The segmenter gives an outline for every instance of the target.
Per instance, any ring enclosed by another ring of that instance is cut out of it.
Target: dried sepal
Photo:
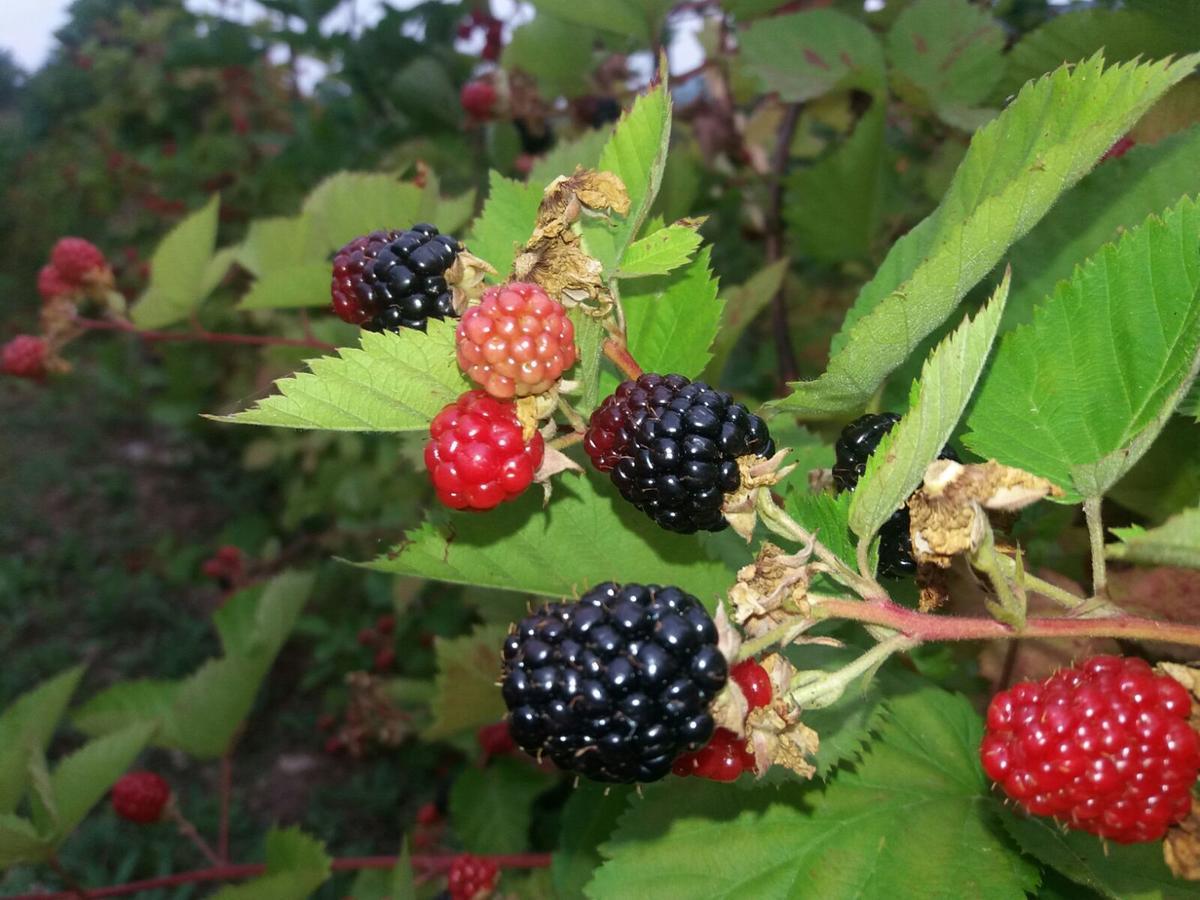
[[[736,460],[740,475],[740,483],[738,488],[726,495],[722,509],[725,518],[736,533],[748,542],[751,540],[757,522],[756,503],[756,494],[759,489],[768,489],[783,480],[796,468],[795,464],[784,466],[782,461],[791,453],[791,449],[783,449],[767,459],[751,454],[740,457]]]
[[[803,778],[810,778],[817,772],[810,758],[819,750],[819,735],[800,720],[801,711],[789,701],[788,688],[795,671],[785,658],[778,654],[770,654],[761,661],[771,679],[774,700],[770,705],[749,711],[745,724],[749,749],[754,754],[756,771],[761,775],[772,765],[783,766]]]
[[[458,254],[444,276],[451,289],[452,305],[456,314],[461,315],[471,301],[478,299],[486,287],[485,276],[497,274],[497,270],[488,262],[463,249]]]
[[[1200,881],[1200,802],[1193,798],[1191,812],[1184,820],[1170,827],[1163,841],[1163,857],[1167,866],[1177,878],[1196,881]]]
[[[789,554],[776,545],[765,542],[753,563],[739,569],[737,581],[729,593],[734,619],[750,637],[756,637],[766,633],[789,619],[807,618],[811,611],[806,598],[809,584],[808,562],[811,556],[811,548],[796,554]]]
[[[716,612],[713,617],[718,637],[718,648],[730,665],[738,658],[743,641],[741,632],[732,624],[725,603],[718,603]]]

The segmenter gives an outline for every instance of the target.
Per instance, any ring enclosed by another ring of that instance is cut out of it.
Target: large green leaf
[[[543,195],[544,185],[518,182],[507,178],[493,171],[490,175],[488,196],[481,213],[474,223],[467,241],[471,252],[492,265],[497,271],[496,280],[507,280],[518,248],[528,241],[535,227],[538,209]]]
[[[263,586],[257,586],[240,591],[229,598],[213,617],[226,654],[251,658],[272,659],[276,656],[294,627],[296,620],[312,589],[314,578],[311,573],[299,571],[284,571],[273,578]]]
[[[54,854],[54,843],[38,834],[32,823],[20,817],[7,813],[0,813],[0,869],[25,863],[44,862]]]
[[[610,785],[584,780],[574,789],[562,811],[559,841],[552,860],[551,872],[557,896],[565,898],[582,896],[584,887],[592,877],[593,872],[602,862],[599,852],[599,845],[608,839],[629,802],[633,789],[626,785]]]
[[[1160,218],[1152,217],[1086,262],[1036,311],[1033,322],[1007,334],[981,387],[968,423],[971,431],[963,440],[974,452],[1046,477],[1064,489],[1069,499],[1102,495],[1141,455],[1166,420],[1194,372],[1200,340],[1200,207],[1187,198]]]
[[[1111,558],[1151,565],[1168,565],[1200,568],[1200,507],[1193,507],[1177,514],[1156,528],[1148,529],[1139,526],[1112,529],[1113,533],[1120,539],[1120,543],[1106,545],[1106,554]]]
[[[870,539],[921,483],[926,469],[938,456],[953,432],[973,393],[995,339],[1009,290],[1010,280],[1007,274],[990,301],[974,320],[967,320],[934,350],[926,362],[919,383],[914,386],[912,403],[901,420],[887,433],[871,456],[852,496],[849,511],[849,524],[862,539]]]
[[[518,69],[536,78],[547,95],[575,96],[587,91],[589,66],[581,63],[591,57],[597,36],[593,28],[558,15],[540,12],[534,18],[515,29],[510,42],[504,49],[502,61],[506,70]],[[549,47],[554,48],[552,52],[546,52]]]
[[[733,580],[731,571],[704,557],[695,538],[667,533],[621,498],[606,477],[591,474],[557,479],[551,504],[543,511],[540,493],[534,492],[485,514],[459,513],[422,525],[391,551],[366,565],[374,570],[557,597],[576,595],[603,581],[675,584],[696,595],[710,608],[716,597],[723,595]]]
[[[762,268],[744,283],[725,290],[722,321],[711,349],[711,358],[703,371],[703,378],[714,383],[719,381],[734,348],[750,323],[770,302],[783,285],[790,261],[786,257]]]
[[[121,775],[125,773],[149,741],[157,726],[153,723],[138,723],[108,735],[94,739],[59,763],[52,776],[52,786],[57,814],[55,824],[58,841],[65,839],[84,818],[88,812],[108,791]]]
[[[390,175],[370,173],[340,172],[325,179],[307,196],[302,207],[302,215],[311,221],[314,234],[318,236],[324,251],[329,252],[337,250],[354,238],[374,231],[409,227],[414,223],[422,202],[422,191],[415,184],[402,182]]]
[[[739,41],[743,64],[760,79],[767,91],[777,92],[784,102],[803,102],[837,90],[858,88],[878,96],[883,94],[885,87],[883,50],[875,35],[861,22],[841,12],[819,9],[764,19],[756,22],[741,34]]]
[[[179,682],[166,680],[140,679],[119,682],[92,697],[81,706],[72,711],[71,719],[74,725],[86,734],[94,736],[114,732],[132,724],[164,720],[169,713],[179,686]]]
[[[692,256],[700,245],[702,239],[697,229],[698,223],[677,223],[659,229],[631,243],[625,251],[616,274],[620,279],[665,274],[685,264]]]
[[[259,278],[275,273],[288,271],[295,267],[298,260],[314,260],[326,252],[323,239],[317,230],[312,216],[258,218],[251,222],[246,236],[237,249],[237,262]]]
[[[578,167],[594,169],[597,165],[604,148],[612,136],[612,126],[606,126],[586,131],[572,140],[560,140],[551,150],[537,160],[530,172],[527,179],[530,185],[540,188],[562,175],[569,175]]]
[[[81,666],[69,669],[40,684],[11,703],[0,716],[0,814],[11,813],[16,810],[24,793],[28,777],[28,765],[31,753],[44,753],[85,670]]]
[[[435,653],[437,672],[435,679],[435,695],[430,705],[433,721],[422,733],[426,740],[444,739],[500,721],[504,717],[505,709],[497,684],[500,674],[500,649],[508,630],[507,625],[478,626],[471,634],[453,638],[436,638]]]
[[[152,257],[149,286],[132,309],[132,321],[141,328],[160,328],[183,320],[192,313],[207,294],[206,271],[214,252],[218,220],[219,196],[214,195],[207,204],[178,223],[159,244]]]
[[[526,759],[499,758],[485,768],[467,768],[457,778],[450,792],[449,805],[450,819],[458,836],[468,852],[479,854],[508,854],[519,853],[528,849],[533,800],[556,783],[557,777],[538,770]]]
[[[427,333],[402,328],[399,334],[361,332],[361,348],[340,348],[337,354],[308,361],[311,372],[301,372],[275,382],[279,392],[258,401],[254,407],[229,416],[213,416],[218,422],[343,431],[425,431],[440,408],[453,401],[469,386],[457,366],[454,345],[454,323],[430,319]]]
[[[1118,136],[1122,135],[1159,96],[1192,71],[1200,56],[1172,62],[1117,65],[1105,69],[1099,56],[1076,66],[1062,69],[1026,88],[999,117],[976,134],[951,186],[937,210],[895,244],[876,276],[864,287],[837,338],[827,372],[815,381],[795,383],[793,393],[772,406],[816,417],[829,416],[863,406],[891,371],[904,362],[921,341],[948,317],[968,291],[1000,260],[1007,247],[1030,230],[1063,192],[1081,178]]]
[[[266,841],[266,874],[244,884],[225,887],[212,896],[212,900],[305,900],[332,875],[332,861],[322,843],[294,828],[285,830],[273,829],[268,833]]]
[[[796,783],[746,790],[682,779],[647,787],[645,802],[632,804],[601,852],[608,859],[587,887],[591,898],[755,898],[759,900],[808,897],[895,900],[941,897],[1023,898],[1037,883],[1037,872],[996,833],[987,788],[978,765],[979,717],[965,699],[927,688],[897,696],[888,719],[854,770],[840,771],[823,792]]]
[[[258,278],[239,302],[238,308],[242,310],[318,307],[330,304],[331,271],[329,263],[318,261],[296,263],[289,268],[271,272]]]
[[[650,43],[655,39],[663,17],[671,6],[670,0],[607,0],[603,3],[581,3],[576,0],[534,0],[534,5],[540,13],[547,13],[565,21],[626,37],[633,37],[644,43]],[[561,52],[560,48],[542,46],[541,53],[551,55]]]

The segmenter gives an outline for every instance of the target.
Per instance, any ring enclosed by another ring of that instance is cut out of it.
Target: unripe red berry
[[[448,884],[451,900],[484,900],[492,895],[499,880],[499,868],[489,860],[462,853],[452,861],[448,876]]]
[[[416,820],[418,824],[424,827],[429,827],[438,824],[441,819],[441,815],[435,803],[430,802],[423,805],[419,808],[416,816]]]
[[[148,824],[156,822],[160,819],[170,797],[170,789],[166,781],[155,773],[147,771],[136,771],[125,774],[114,784],[111,794],[112,806],[117,815],[126,820],[140,824]]]
[[[1015,801],[1032,815],[1052,816],[1069,826],[1124,844],[1160,840],[1170,826],[1191,813],[1191,790],[1200,769],[1200,739],[1190,726],[1191,698],[1187,691],[1171,677],[1157,674],[1141,659],[1097,656],[1037,683],[1023,682],[992,697],[980,751],[984,771]]]
[[[51,251],[50,262],[65,280],[72,285],[81,285],[88,276],[107,267],[104,255],[95,245],[85,239],[76,237],[63,237],[55,244]]]
[[[772,699],[773,693],[770,677],[766,670],[755,659],[747,659],[736,665],[730,670],[730,678],[737,683],[746,699],[750,709],[760,708],[769,705]]]
[[[680,776],[696,776],[720,782],[733,782],[745,771],[755,771],[754,755],[745,749],[746,739],[727,728],[717,728],[708,744],[698,751],[681,755],[672,766],[673,773]]]
[[[541,394],[550,389],[577,358],[573,326],[563,307],[535,283],[512,282],[485,290],[478,305],[466,309],[458,325],[456,333],[458,363],[461,369],[492,396],[503,399]]]
[[[479,121],[486,121],[492,118],[497,98],[497,92],[495,88],[490,82],[483,80],[475,80],[465,83],[460,93],[460,102],[463,109],[470,118]]]
[[[480,727],[477,732],[477,741],[483,753],[485,761],[493,757],[505,755],[516,750],[516,745],[511,735],[507,721],[503,721]]]
[[[0,371],[18,377],[40,379],[46,374],[45,364],[47,349],[44,339],[31,335],[18,335],[5,344],[0,352]]]

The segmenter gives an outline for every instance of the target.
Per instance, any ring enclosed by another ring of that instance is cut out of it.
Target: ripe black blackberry
[[[331,291],[334,312],[342,319],[371,331],[396,330],[403,327],[425,331],[428,318],[455,317],[451,291],[444,276],[462,249],[461,243],[451,236],[441,235],[433,225],[420,223],[405,231],[377,231],[355,239],[343,247],[334,258]]]
[[[622,586],[610,582],[598,585],[576,602],[549,602],[522,620],[504,642],[502,694],[508,708],[510,733],[518,745],[533,756],[547,756],[560,768],[600,781],[626,783],[655,781],[667,775],[679,754],[703,748],[713,733],[714,721],[707,707],[727,681],[727,662],[718,648],[715,624],[696,598],[675,587],[631,584]]]
[[[741,487],[738,457],[753,455],[766,458],[774,454],[774,445],[764,421],[728,395],[680,375],[644,374],[635,381],[626,381],[593,413],[585,439],[585,450],[599,470],[607,472],[624,497],[665,529],[682,533],[723,530],[727,525],[722,512],[725,495]]]
[[[853,491],[865,470],[868,460],[883,438],[902,417],[892,412],[863,415],[846,426],[835,445],[836,460],[833,470],[834,484],[839,491]],[[907,506],[901,506],[879,530],[879,574],[888,577],[914,576],[918,566],[912,556],[910,532],[910,515]],[[940,459],[960,460],[951,447],[945,446],[939,454]]]

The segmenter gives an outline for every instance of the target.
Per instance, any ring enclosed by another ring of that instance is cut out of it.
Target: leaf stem
[[[813,622],[810,618],[789,618],[788,620],[764,633],[756,638],[743,642],[734,661],[740,662],[754,657],[771,647],[777,644],[782,647],[790,643],[805,630],[812,626]]]
[[[623,337],[611,336],[606,338],[602,346],[604,355],[610,359],[624,375],[627,379],[634,380],[644,374],[643,370],[629,352]]]
[[[205,858],[209,862],[216,866],[225,865],[228,861],[216,853],[200,834],[192,822],[186,818],[173,799],[169,806],[168,817],[175,823],[180,834],[191,842]]]
[[[1083,507],[1089,535],[1091,557],[1093,594],[1102,597],[1107,596],[1107,579],[1104,540],[1104,531],[1101,512],[1102,497],[1084,499]]]

